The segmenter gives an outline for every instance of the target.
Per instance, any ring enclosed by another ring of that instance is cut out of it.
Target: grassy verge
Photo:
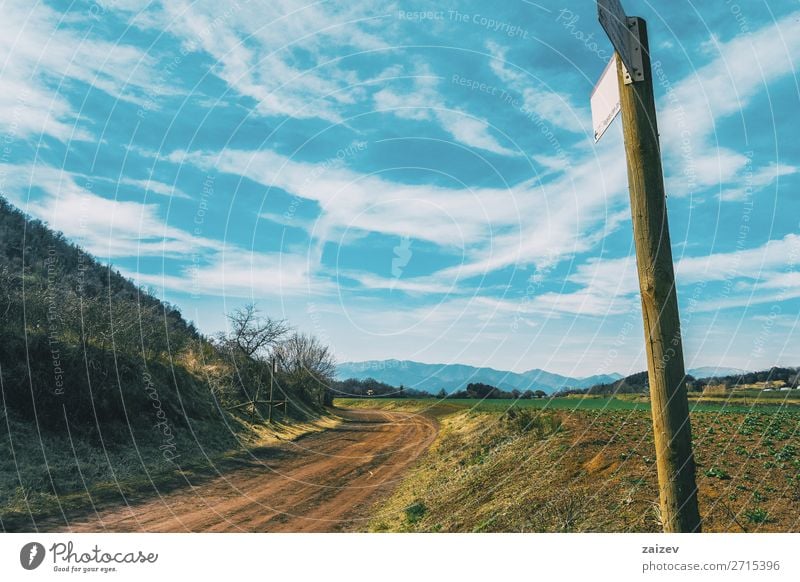
[[[57,528],[71,520],[109,505],[135,502],[209,479],[268,455],[270,447],[303,435],[333,427],[339,422],[334,415],[304,422],[275,423],[271,426],[249,423],[248,419],[230,416],[225,424],[219,421],[193,422],[177,431],[169,455],[165,456],[163,441],[156,438],[154,433],[132,433],[126,425],[105,425],[101,433],[85,434],[40,432],[31,423],[18,420],[9,414],[0,424],[5,429],[0,436],[0,528],[4,531],[32,531]]]
[[[640,409],[576,408],[512,408],[488,401],[476,407],[455,401],[411,400],[381,400],[338,401],[337,406],[375,407],[424,412],[438,416],[441,428],[438,439],[405,478],[391,498],[375,508],[369,530],[422,532],[521,531],[565,532],[570,531],[659,531],[657,482],[649,411]],[[800,527],[800,449],[798,435],[800,412],[794,408],[779,410],[736,411],[726,407],[713,410],[694,410],[692,417],[700,502],[705,531],[797,531]]]

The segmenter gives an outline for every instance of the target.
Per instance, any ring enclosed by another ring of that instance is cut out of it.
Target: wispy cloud
[[[440,78],[434,75],[427,66],[417,66],[419,73],[411,78],[405,77],[384,80],[393,81],[397,84],[401,82],[411,82],[412,88],[405,90],[397,88],[384,87],[373,95],[375,110],[392,114],[401,119],[409,119],[419,121],[434,121],[456,141],[469,147],[481,149],[504,156],[518,156],[523,154],[502,145],[492,133],[491,126],[487,120],[474,116],[455,106],[450,107],[438,88]]]
[[[167,158],[174,163],[189,163],[247,177],[268,187],[277,187],[300,197],[316,201],[323,211],[312,227],[312,236],[320,241],[334,240],[345,231],[359,230],[428,241],[466,258],[460,265],[442,270],[431,280],[418,282],[447,286],[456,280],[483,275],[509,266],[552,265],[569,256],[584,252],[602,240],[629,216],[614,206],[625,200],[625,171],[621,164],[612,163],[618,156],[613,150],[614,141],[610,139],[606,148],[576,164],[569,174],[544,185],[531,180],[504,189],[490,188],[455,189],[426,185],[405,184],[388,180],[374,174],[362,174],[346,168],[331,168],[316,180],[307,179],[313,174],[313,164],[297,161],[270,151],[251,152],[231,150],[214,153],[176,151]]]
[[[785,164],[776,164],[772,163],[763,167],[756,171],[748,173],[746,169],[742,178],[744,183],[729,187],[719,193],[720,200],[726,202],[741,201],[752,199],[753,195],[774,183],[778,182],[782,176],[787,176],[795,174],[800,170],[797,166],[793,166]]]
[[[323,279],[314,279],[309,272],[308,264],[300,256],[250,251],[231,245],[227,245],[213,254],[198,255],[196,261],[186,262],[177,274],[163,273],[146,273],[127,270],[120,271],[138,283],[162,289],[199,296],[258,298],[268,297],[317,296],[332,291],[331,283]]]
[[[726,42],[712,41],[717,57],[682,80],[674,81],[656,64],[656,82],[667,95],[659,104],[661,141],[667,160],[664,168],[671,178],[668,182],[670,194],[678,196],[698,193],[708,187],[717,187],[722,200],[739,200],[742,192],[736,185],[744,180],[743,173],[747,164],[747,157],[720,143],[718,121],[743,111],[756,95],[760,94],[768,84],[786,75],[795,73],[800,52],[800,12],[795,12],[757,30],[739,35]],[[755,173],[761,175],[770,172],[768,168],[756,168]],[[770,183],[761,181],[762,188]],[[780,167],[784,166],[782,161],[776,160]]]
[[[2,166],[3,173],[9,176],[4,186],[4,193],[28,213],[48,223],[50,227],[63,233],[101,259],[147,256],[184,257],[199,252],[215,252],[224,248],[221,242],[195,236],[181,229],[168,225],[161,216],[160,205],[117,200],[100,195],[101,186],[84,178],[79,184],[78,176],[46,166]]]
[[[156,194],[162,196],[174,198],[190,199],[191,197],[174,185],[165,184],[165,183],[150,179],[137,179],[122,177],[118,182],[119,184],[134,187],[143,191],[147,194]]]
[[[798,274],[793,270],[800,259],[800,235],[790,234],[757,247],[692,257],[682,257],[675,265],[676,279],[680,285],[706,284],[727,282],[719,292],[704,291],[692,307],[693,311],[702,312],[790,299],[799,296],[794,287]],[[613,259],[591,259],[577,267],[567,280],[581,286],[578,290],[567,293],[551,293],[536,298],[534,305],[541,309],[554,309],[571,313],[600,316],[624,313],[635,306],[635,297],[639,290],[635,258],[631,255]]]
[[[238,93],[255,99],[258,111],[263,115],[299,118],[320,118],[335,123],[343,120],[341,106],[353,102],[353,86],[359,82],[359,74],[341,61],[342,53],[379,49],[388,45],[378,33],[382,12],[374,10],[380,5],[356,5],[319,2],[303,5],[287,0],[279,0],[267,3],[239,2],[222,7],[215,1],[164,0],[163,7],[170,32],[180,37],[187,46],[204,51],[217,62],[213,71]],[[311,66],[301,66],[298,61],[310,58]]]
[[[0,109],[8,113],[0,117],[0,128],[19,137],[50,135],[62,141],[90,139],[91,133],[81,122],[81,111],[70,102],[64,82],[78,81],[122,100],[142,103],[149,83],[152,59],[139,49],[119,41],[109,42],[95,34],[92,27],[94,23],[88,10],[67,18],[45,4],[12,0],[3,3],[3,17],[0,23],[0,58],[3,89],[0,93]]]
[[[585,106],[576,105],[569,94],[556,91],[530,71],[522,68],[507,59],[508,49],[490,40],[486,46],[492,57],[490,64],[492,70],[498,78],[506,84],[510,90],[518,93],[521,97],[526,111],[532,112],[540,118],[555,127],[575,133],[585,133],[589,130],[585,122],[589,115]]]

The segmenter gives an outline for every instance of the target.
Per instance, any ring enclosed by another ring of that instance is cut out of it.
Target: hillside
[[[315,338],[294,332],[284,323],[261,317],[254,308],[230,315],[236,335],[205,338],[181,316],[180,310],[141,289],[37,220],[31,220],[0,198],[0,389],[2,397],[0,443],[0,526],[4,529],[29,529],[37,515],[63,511],[63,498],[85,494],[76,504],[92,502],[87,492],[101,490],[124,496],[120,481],[137,479],[154,485],[154,472],[180,469],[265,438],[266,407],[248,404],[269,379],[268,355],[280,350],[282,364],[276,375],[280,395],[290,400],[288,415],[282,408],[277,416],[283,421],[312,420],[322,409],[335,364],[326,349]],[[264,337],[265,328],[275,333]]]
[[[521,373],[457,364],[427,364],[405,360],[384,360],[380,361],[350,362],[337,365],[337,380],[353,379],[362,380],[370,378],[394,386],[401,386],[430,393],[437,393],[442,389],[449,393],[465,389],[469,383],[484,383],[509,391],[516,389],[522,391],[529,390],[541,390],[550,393],[569,387],[583,388],[602,383],[612,382],[622,377],[618,374],[598,375],[582,378],[568,377],[538,369],[534,369]]]

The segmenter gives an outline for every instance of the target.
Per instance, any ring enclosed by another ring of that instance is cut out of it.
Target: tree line
[[[482,383],[469,383],[465,389],[453,392],[449,394],[442,388],[436,395],[427,391],[407,388],[403,386],[396,387],[371,378],[363,379],[350,379],[335,382],[330,386],[333,397],[358,398],[368,397],[379,398],[436,398],[441,399],[448,398],[471,399],[521,399],[543,398],[547,394],[541,390],[530,390],[522,391],[515,389],[511,391],[506,391],[494,386]]]
[[[438,395],[440,398],[467,399],[524,399],[543,398],[548,394],[540,389],[530,389],[523,391],[516,389],[510,391],[506,391],[494,386],[483,383],[469,383],[465,389],[453,392],[448,395],[442,389]]]
[[[800,385],[800,369],[789,367],[773,367],[767,370],[732,375],[697,378],[691,375],[686,374],[686,384],[688,392],[702,392],[707,388],[713,386],[719,386],[725,389],[732,389],[739,386],[761,383],[774,382],[779,386],[783,386],[795,389]],[[559,391],[555,396],[578,395],[584,394],[593,395],[638,394],[648,393],[649,389],[648,373],[644,371],[627,376],[612,383],[598,384],[588,388],[571,388]]]

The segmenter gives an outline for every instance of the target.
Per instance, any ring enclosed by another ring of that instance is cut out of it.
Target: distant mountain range
[[[698,379],[703,378],[717,377],[732,376],[736,376],[748,373],[749,371],[741,369],[724,367],[719,367],[707,366],[705,367],[691,368],[688,373]]]
[[[395,386],[403,386],[433,393],[443,389],[448,393],[463,389],[470,383],[485,383],[507,390],[541,390],[550,393],[569,387],[574,388],[583,388],[602,383],[611,383],[623,377],[619,374],[605,374],[579,378],[568,377],[538,369],[534,369],[520,373],[459,364],[427,364],[404,360],[381,360],[377,361],[353,362],[342,363],[337,366],[337,379],[343,380],[350,378],[362,379],[371,378]]]
[[[342,380],[351,378],[360,379],[371,378],[395,386],[402,386],[434,393],[442,389],[449,393],[466,388],[469,383],[482,383],[489,384],[508,391],[515,389],[522,391],[529,390],[542,390],[550,394],[566,388],[586,388],[599,384],[609,384],[624,377],[618,373],[603,374],[584,377],[569,377],[539,369],[533,369],[519,373],[484,367],[477,367],[461,364],[428,364],[406,360],[389,359],[358,362],[347,362],[338,364],[336,378]],[[689,370],[690,374],[698,378],[717,376],[738,375],[746,371],[733,368],[711,367],[702,367]]]

